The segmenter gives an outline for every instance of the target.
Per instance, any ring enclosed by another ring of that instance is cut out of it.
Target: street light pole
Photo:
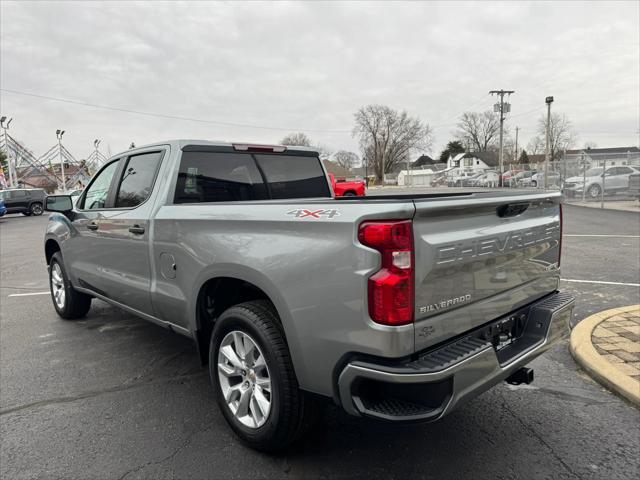
[[[59,128],[56,132],[57,140],[58,138],[59,150],[59,156],[61,168],[62,184],[62,189],[63,193],[66,193],[67,191],[65,175],[64,166],[64,161],[62,152],[62,148],[61,141],[62,137],[65,132],[64,130],[59,130]]]
[[[96,171],[99,167],[99,163],[98,165],[99,159],[99,154],[98,149],[99,145],[102,141],[98,139],[94,139],[94,161],[95,169]]]
[[[13,166],[8,143],[9,139],[7,131],[11,122],[12,122],[12,118],[5,123],[7,116],[2,116],[0,119],[0,124],[3,130],[4,138],[5,151],[7,158],[8,169],[9,181],[10,186],[14,188],[17,187],[17,174],[14,170]]]
[[[548,187],[548,175],[550,156],[550,136],[551,108],[551,104],[554,100],[554,96],[549,96],[544,100],[547,105],[547,111],[546,134],[546,144],[545,159],[544,182],[544,188],[547,189]]]

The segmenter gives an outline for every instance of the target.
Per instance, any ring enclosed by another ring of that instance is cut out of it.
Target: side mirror
[[[69,212],[73,210],[73,203],[71,195],[52,195],[47,197],[45,203],[45,210],[52,212],[59,212],[64,213]]]

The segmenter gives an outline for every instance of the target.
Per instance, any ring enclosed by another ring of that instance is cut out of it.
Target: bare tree
[[[285,136],[280,142],[281,145],[302,146],[311,146],[312,142],[306,134],[302,132],[298,132],[294,133],[291,133]]]
[[[551,115],[550,130],[550,160],[555,161],[559,159],[563,156],[565,151],[575,145],[577,139],[577,135],[571,123],[565,114],[554,113]],[[536,138],[534,138],[535,142],[542,145],[542,153],[546,152],[546,128],[547,122],[546,115],[542,115],[538,121],[538,133]]]
[[[529,155],[534,155],[543,154],[545,151],[546,145],[545,147],[545,142],[544,138],[541,138],[535,135],[529,142],[526,149]]]
[[[427,124],[423,124],[418,117],[410,117],[406,111],[399,112],[387,106],[381,105],[367,105],[359,109],[354,115],[356,124],[353,130],[353,136],[359,139],[364,162],[373,169],[378,180],[382,180],[385,173],[393,171],[396,166],[407,161],[413,151],[418,150],[422,151],[429,150],[432,144],[432,130]]]
[[[319,143],[311,147],[315,148],[318,152],[319,156],[322,160],[328,160],[331,155],[333,154],[333,150],[331,148],[324,144]]]
[[[500,123],[499,115],[491,111],[480,112],[467,112],[463,113],[457,125],[457,130],[454,135],[464,144],[467,145],[473,150],[481,152],[488,151],[499,135]]]
[[[334,161],[344,168],[349,170],[354,167],[358,164],[359,160],[358,156],[354,152],[341,150],[336,152],[333,158]]]
[[[597,143],[596,143],[592,141],[589,141],[584,143],[583,148],[584,150],[595,149],[597,148]]]

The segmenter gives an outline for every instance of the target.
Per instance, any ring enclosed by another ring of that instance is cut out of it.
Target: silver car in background
[[[568,178],[564,183],[562,192],[571,197],[580,196],[584,193],[587,198],[594,199],[600,198],[603,193],[617,193],[629,190],[629,178],[631,174],[640,173],[640,168],[635,166],[612,166],[605,169],[602,167],[596,167],[586,170],[583,174]]]

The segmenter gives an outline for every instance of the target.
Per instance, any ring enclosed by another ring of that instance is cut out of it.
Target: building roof
[[[440,159],[436,160],[425,154],[423,154],[416,160],[411,164],[412,168],[414,168],[426,166],[430,166],[438,164],[442,164],[445,162],[440,162]]]
[[[493,152],[487,151],[481,152],[469,152],[464,154],[461,158],[476,158],[481,160],[488,166],[493,167],[498,166],[499,162],[497,155]]]
[[[576,154],[585,153],[591,155],[623,154],[630,153],[640,153],[640,148],[633,146],[627,147],[621,147],[599,148],[575,149],[567,150],[564,154]]]

